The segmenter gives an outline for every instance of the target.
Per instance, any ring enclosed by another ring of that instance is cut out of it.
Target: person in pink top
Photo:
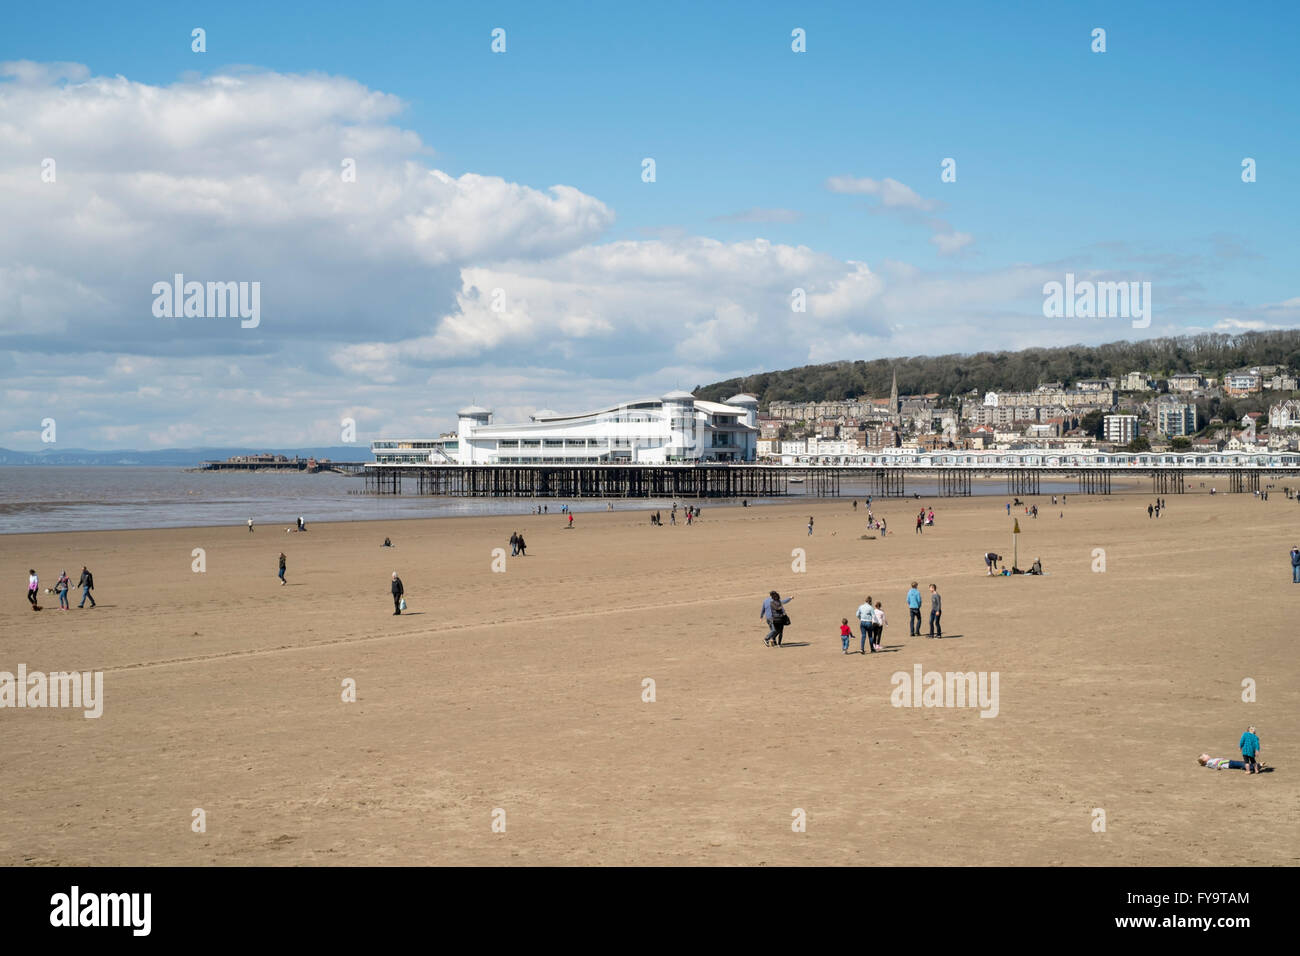
[[[883,630],[887,623],[885,612],[883,611],[882,602],[876,602],[875,606],[873,634],[874,634],[873,644],[876,649],[881,649]]]

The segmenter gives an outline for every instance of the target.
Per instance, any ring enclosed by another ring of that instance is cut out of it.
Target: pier
[[[281,458],[277,460],[267,460],[262,456],[249,456],[235,459],[202,461],[198,468],[188,470],[206,472],[260,472],[269,473],[294,472],[315,473],[328,472],[349,475],[359,475],[365,473],[368,462],[344,462],[306,458]]]
[[[1005,479],[1008,496],[1039,496],[1042,479],[1059,482],[1077,480],[1078,494],[1110,495],[1114,478],[1150,477],[1152,494],[1183,494],[1189,478],[1226,477],[1229,493],[1251,493],[1261,489],[1261,476],[1300,476],[1300,461],[1293,466],[1145,464],[1123,466],[1074,463],[1046,465],[981,461],[976,465],[934,462],[900,465],[788,465],[745,463],[714,464],[504,465],[367,464],[363,470],[366,495],[399,495],[413,492],[422,496],[510,498],[705,498],[840,497],[843,484],[851,485],[853,495],[885,498],[910,496],[908,480],[938,484],[938,497],[971,496],[973,479]]]

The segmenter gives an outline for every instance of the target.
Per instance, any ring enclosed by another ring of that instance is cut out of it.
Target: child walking
[[[1250,725],[1240,738],[1239,745],[1243,760],[1250,772],[1254,773],[1259,771],[1259,763],[1258,758],[1260,750],[1260,742],[1256,732],[1256,726]]]
[[[842,651],[846,656],[849,652],[849,646],[852,634],[847,618],[843,618],[841,623],[840,634],[842,642]]]

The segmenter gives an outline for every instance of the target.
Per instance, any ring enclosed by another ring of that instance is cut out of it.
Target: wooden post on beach
[[[1013,529],[1012,533],[1013,541],[1013,561],[1012,568],[1018,567],[1018,537],[1021,532],[1018,523],[1018,517],[1013,520]]]

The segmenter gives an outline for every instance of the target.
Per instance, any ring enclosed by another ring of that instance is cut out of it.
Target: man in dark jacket
[[[83,595],[78,608],[83,608],[87,599],[91,602],[92,610],[96,605],[95,599],[91,593],[94,588],[93,574],[83,565],[78,585],[82,589]]]
[[[942,607],[941,598],[937,590],[937,585],[931,584],[929,587],[931,600],[930,625],[930,632],[929,637],[934,638],[942,638],[942,630],[941,623]]]
[[[400,615],[401,612],[400,605],[404,592],[403,583],[395,570],[392,575],[391,591],[394,603],[394,615]]]

